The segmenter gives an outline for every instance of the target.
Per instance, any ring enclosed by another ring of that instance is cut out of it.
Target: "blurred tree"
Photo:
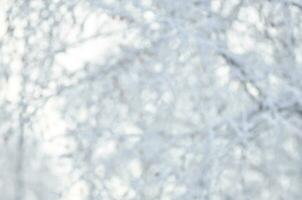
[[[269,1],[225,0],[192,0],[182,1],[160,0],[99,0],[44,1],[40,0],[3,0],[1,4],[0,29],[0,93],[1,117],[0,189],[7,200],[48,199],[130,199],[188,199],[301,199],[301,110],[302,73],[301,64],[301,20],[302,4],[292,0]]]

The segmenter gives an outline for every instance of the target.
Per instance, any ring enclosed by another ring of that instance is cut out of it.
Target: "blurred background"
[[[0,191],[2,200],[254,200],[302,200],[302,32],[302,1],[296,0],[0,0]]]

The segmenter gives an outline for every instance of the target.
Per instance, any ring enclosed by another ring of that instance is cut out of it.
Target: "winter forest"
[[[302,200],[302,0],[0,0],[0,200]]]

